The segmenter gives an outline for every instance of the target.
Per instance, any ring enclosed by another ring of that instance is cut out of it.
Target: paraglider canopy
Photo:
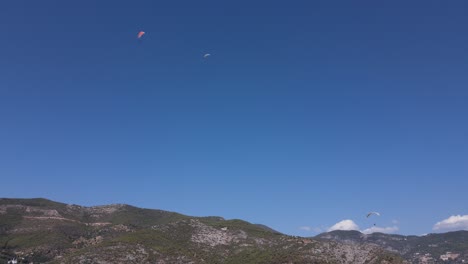
[[[207,53],[205,54],[204,54],[203,58],[206,58],[212,55],[208,53]]]
[[[376,212],[369,212],[366,216],[368,219],[371,215],[375,215],[380,216],[380,213]]]
[[[146,33],[144,31],[140,31],[137,36],[138,40],[139,39]]]

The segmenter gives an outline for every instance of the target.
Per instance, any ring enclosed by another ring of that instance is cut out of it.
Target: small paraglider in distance
[[[208,53],[207,53],[203,55],[203,59],[204,57],[205,59],[209,57],[210,56],[212,55]]]
[[[375,215],[380,216],[380,213],[376,212],[369,212],[366,216],[366,218],[368,218],[372,215]]]
[[[139,31],[138,35],[137,33],[137,38],[140,39],[142,38],[145,33],[144,31]]]
[[[380,216],[380,213],[378,212],[369,212],[366,216],[366,218],[368,218],[373,215]],[[376,226],[375,222],[374,225],[375,226]]]

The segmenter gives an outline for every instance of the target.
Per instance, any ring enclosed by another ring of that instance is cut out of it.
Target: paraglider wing
[[[212,55],[208,53],[206,54],[204,54],[203,58],[206,58]]]
[[[371,215],[375,215],[380,216],[380,213],[376,212],[369,212],[366,216],[368,219]]]
[[[146,33],[144,31],[140,31],[137,36],[138,40],[139,39]]]

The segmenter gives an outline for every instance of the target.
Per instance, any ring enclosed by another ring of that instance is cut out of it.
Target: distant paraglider
[[[380,216],[380,213],[376,212],[369,212],[366,216],[366,218],[368,218],[372,215]]]
[[[137,38],[140,39],[142,38],[145,33],[144,31],[140,31],[137,35]]]
[[[204,57],[205,59],[209,57],[210,56],[212,55],[208,53],[207,53],[203,55],[203,59]]]
[[[380,213],[378,212],[369,212],[366,216],[366,218],[368,218],[373,215],[380,216]],[[374,225],[375,226],[376,226],[375,222]]]

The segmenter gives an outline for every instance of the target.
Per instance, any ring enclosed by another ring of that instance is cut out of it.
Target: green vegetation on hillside
[[[191,217],[172,212],[139,208],[126,205],[112,205],[88,207],[58,203],[44,199],[0,199],[0,242],[1,247],[0,262],[19,255],[26,260],[36,263],[95,263],[99,262],[126,263],[130,260],[135,263],[154,263],[162,260],[168,263],[297,263],[355,263],[381,263],[375,261],[386,259],[393,263],[401,263],[401,258],[372,246],[346,247],[334,242],[321,242],[314,240],[287,236],[265,226],[253,224],[239,219],[228,220],[218,217]]]

